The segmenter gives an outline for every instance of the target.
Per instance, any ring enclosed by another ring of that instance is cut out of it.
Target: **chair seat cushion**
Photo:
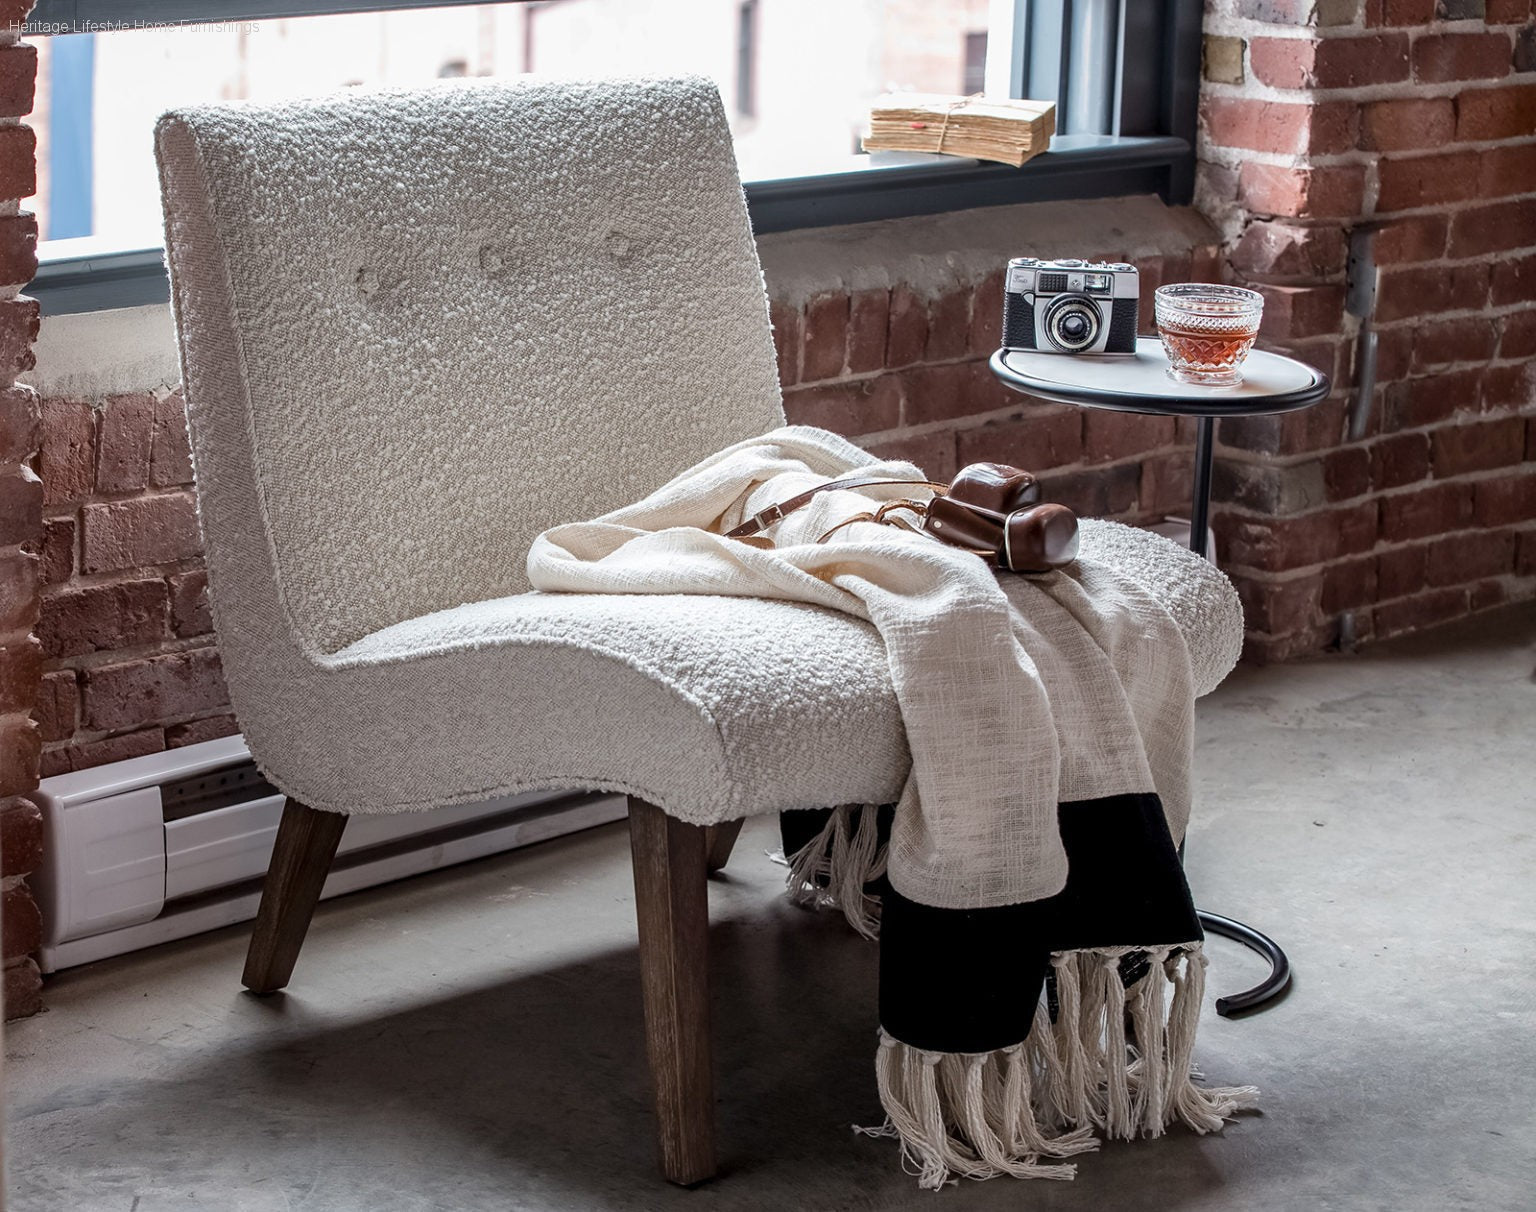
[[[568,722],[557,748],[541,754],[505,754],[512,771],[534,771],[561,753],[585,756],[585,767],[567,776],[581,785],[630,791],[664,804],[677,815],[700,819],[823,804],[834,786],[840,800],[885,801],[898,795],[909,759],[882,643],[872,626],[849,616],[801,603],[717,596],[544,594],[535,592],[470,604],[412,619],[369,635],[334,655],[340,675],[430,659],[462,667],[452,677],[466,718],[493,719],[501,712],[543,712]],[[541,652],[548,675],[499,686],[475,672],[490,648]],[[647,702],[660,690],[663,702]]]
[[[870,624],[802,603],[704,595],[603,595],[527,593],[458,606],[390,625],[273,682],[281,693],[240,714],[247,739],[269,777],[287,793],[317,808],[364,813],[428,808],[526,790],[556,788],[622,792],[646,798],[679,818],[703,824],[757,813],[897,798],[911,762],[881,640]],[[1106,522],[1083,522],[1082,555],[1126,572],[1169,610],[1187,641],[1197,694],[1211,690],[1234,662],[1242,638],[1241,611],[1229,582],[1206,563],[1161,536]]]

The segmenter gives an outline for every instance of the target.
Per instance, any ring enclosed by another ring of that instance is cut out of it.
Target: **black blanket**
[[[990,909],[941,909],[916,903],[894,891],[882,873],[892,809],[872,806],[781,813],[781,835],[791,863],[791,892],[800,900],[839,907],[864,934],[879,922],[881,1052],[877,1069],[888,1122],[877,1134],[897,1136],[923,1186],[937,1187],[957,1175],[1070,1178],[1075,1167],[1047,1162],[1095,1148],[1098,1136],[1160,1135],[1175,1120],[1206,1133],[1234,1111],[1254,1104],[1253,1088],[1202,1090],[1191,1079],[1192,1049],[1204,983],[1203,935],[1159,799],[1153,794],[1127,794],[1058,805],[1058,819],[1070,869],[1064,888],[1047,899]]]

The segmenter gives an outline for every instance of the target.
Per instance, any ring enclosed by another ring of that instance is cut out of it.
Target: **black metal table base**
[[[1283,950],[1270,938],[1245,924],[1222,915],[1200,910],[1197,915],[1205,932],[1234,940],[1266,958],[1271,966],[1271,972],[1265,980],[1250,989],[1230,996],[1217,998],[1215,1005],[1218,1016],[1227,1017],[1264,1007],[1281,996],[1290,985],[1291,977],[1290,963]]]
[[[1262,983],[1247,990],[1215,1001],[1217,1013],[1223,1017],[1263,1008],[1280,996],[1290,984],[1291,972],[1289,961],[1284,952],[1272,939],[1247,925],[1225,916],[1201,910],[1198,915],[1204,930],[1238,942],[1269,960],[1271,973]],[[1190,547],[1197,555],[1206,556],[1214,434],[1214,417],[1202,416],[1198,421],[1191,517]]]

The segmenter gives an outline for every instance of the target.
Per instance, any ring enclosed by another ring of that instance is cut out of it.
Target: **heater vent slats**
[[[253,760],[248,759],[227,766],[161,784],[162,818],[168,822],[282,794],[261,775]]]

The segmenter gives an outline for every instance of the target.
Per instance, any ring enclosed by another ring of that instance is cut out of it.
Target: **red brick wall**
[[[973,282],[964,279],[923,293],[909,287],[820,290],[800,300],[776,290],[771,262],[768,273],[787,419],[792,423],[816,425],[844,434],[877,453],[912,459],[934,478],[949,478],[961,464],[984,460],[1010,462],[1041,474],[1048,498],[1069,504],[1080,514],[1139,522],[1188,511],[1194,427],[1170,417],[1146,417],[1083,410],[1033,399],[1001,385],[986,365],[1000,341],[1002,274],[1000,267]],[[1077,248],[1076,253],[1137,263],[1143,285],[1143,328],[1150,326],[1150,293],[1162,280],[1212,280],[1219,267],[1213,233],[1178,253],[1136,256],[1124,246]]]
[[[196,517],[183,402],[178,394],[144,392],[88,401],[48,398],[42,402],[44,440],[38,462],[44,484],[44,592],[38,632],[46,662],[39,705],[44,777],[234,733],[213,639]]]
[[[30,111],[36,68],[36,49],[18,42],[17,29],[32,3],[0,0],[0,926],[5,1014],[10,1018],[35,1013],[40,1007],[40,976],[30,955],[38,946],[40,917],[25,878],[38,867],[42,844],[40,814],[28,795],[36,788],[39,770],[39,732],[30,718],[38,693],[42,652],[32,631],[39,617],[39,549],[42,532],[42,485],[31,467],[41,436],[36,395],[30,388],[16,384],[16,377],[34,366],[32,347],[38,328],[37,304],[18,293],[36,271],[36,222],[21,210],[17,201],[32,194],[36,177],[33,131],[19,120]]]
[[[1220,428],[1216,525],[1223,564],[1239,583],[1248,612],[1250,655],[1274,660],[1315,652],[1343,638],[1381,638],[1536,595],[1536,309],[1536,27],[1527,0],[1216,0],[1208,5],[1206,75],[1202,93],[1202,169],[1198,204],[1224,231],[1231,280],[1249,283],[1267,296],[1264,338],[1331,371],[1338,389],[1324,406],[1288,417],[1224,422]],[[1344,312],[1348,237],[1360,226],[1375,228],[1381,290],[1373,323],[1379,335],[1378,381],[1362,440],[1345,441],[1358,322]]]

